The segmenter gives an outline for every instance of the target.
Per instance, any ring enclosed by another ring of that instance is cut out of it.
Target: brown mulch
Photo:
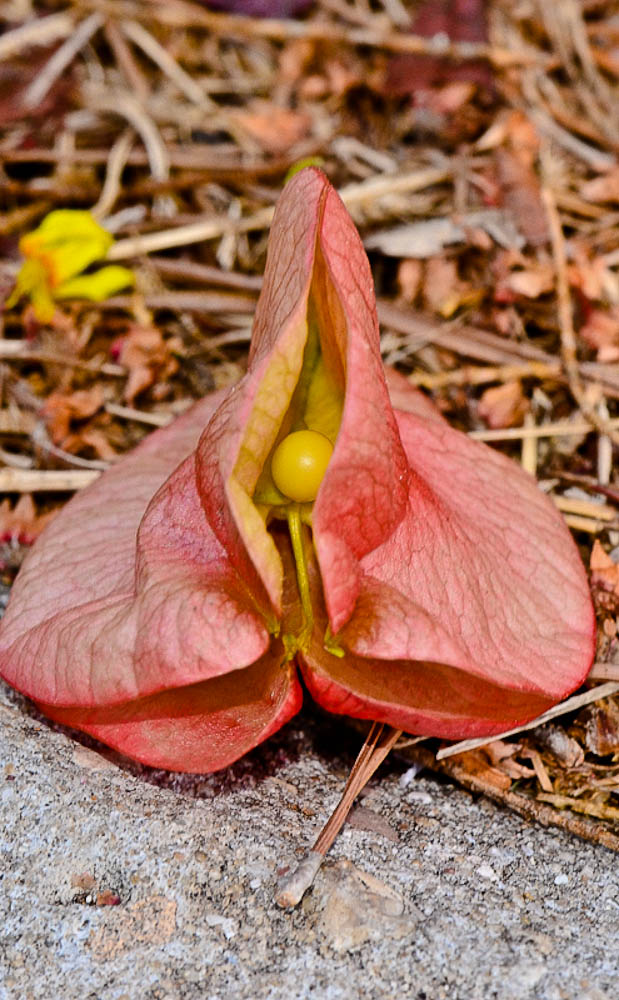
[[[600,638],[591,684],[619,682],[619,475],[614,465],[619,424],[619,7],[613,0],[584,0],[580,3],[434,0],[404,6],[400,0],[319,0],[297,19],[254,19],[213,12],[196,0],[8,0],[0,15],[0,297],[8,298],[19,266],[18,240],[55,208],[87,208],[115,235],[109,257],[134,269],[136,289],[103,302],[62,301],[51,323],[40,324],[25,301],[3,312],[0,323],[0,572],[9,584],[28,544],[70,494],[201,395],[237,380],[244,368],[272,210],[289,168],[308,157],[317,158],[346,201],[368,249],[376,281],[384,357],[425,390],[453,425],[505,451],[532,473],[564,514],[591,574]],[[546,824],[551,823],[619,849],[619,696],[607,688],[608,696],[558,716],[546,725],[440,760],[425,745],[410,750],[423,763]]]

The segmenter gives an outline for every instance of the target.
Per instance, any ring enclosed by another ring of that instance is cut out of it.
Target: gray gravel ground
[[[6,688],[0,694],[2,849],[1,891],[0,997],[23,1000],[176,1000],[275,1000],[361,998],[412,998],[416,1000],[615,1000],[619,995],[619,878],[616,855],[563,834],[534,827],[458,789],[415,774],[395,758],[382,767],[299,909],[284,913],[272,903],[277,873],[304,852],[338,798],[359,738],[339,725],[304,714],[274,739],[223,774],[208,777],[172,775],[135,766],[41,721]]]

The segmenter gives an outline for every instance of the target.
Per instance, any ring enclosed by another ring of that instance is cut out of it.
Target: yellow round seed
[[[280,442],[273,455],[271,466],[273,481],[280,492],[293,501],[300,503],[314,501],[327,468],[333,449],[332,445],[328,438],[318,432],[310,430],[301,430],[288,435]]]

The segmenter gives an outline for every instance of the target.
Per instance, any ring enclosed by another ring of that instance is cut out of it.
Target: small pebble
[[[404,772],[400,777],[399,782],[400,786],[404,789],[408,788],[414,781],[421,769],[421,766],[413,765]]]

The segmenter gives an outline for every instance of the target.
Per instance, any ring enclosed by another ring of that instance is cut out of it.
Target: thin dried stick
[[[174,418],[172,414],[168,414],[152,413],[112,403],[105,403],[105,410],[112,415],[157,427],[162,427],[168,425]]]
[[[605,504],[600,504],[585,500],[562,496],[553,496],[554,502],[558,509],[565,513],[575,514],[580,516],[609,522],[615,520],[617,516],[617,510]]]
[[[326,854],[344,823],[357,796],[386,757],[401,735],[402,731],[374,722],[351,771],[341,799],[316,840],[312,848],[295,870],[280,881],[275,902],[281,907],[288,908],[296,906],[312,883]]]
[[[598,680],[619,681],[619,664],[613,663],[609,663],[595,662],[588,676],[588,680]]]
[[[564,519],[567,526],[575,531],[587,533],[593,535],[598,535],[601,531],[609,529],[616,529],[619,525],[619,521],[610,522],[601,520],[593,519],[588,517],[568,514],[564,514]]]
[[[525,751],[521,751],[521,757],[530,759],[533,765],[537,779],[543,791],[549,793],[554,791],[551,779],[539,753],[535,750],[530,749]]]
[[[160,43],[135,20],[122,21],[122,31],[136,45],[168,76],[191,102],[212,110],[216,107],[197,82],[184,71]]]
[[[377,306],[379,321],[383,327],[389,328],[405,335],[408,339],[407,347],[411,354],[427,344],[437,344],[460,355],[497,365],[514,364],[516,357],[557,367],[557,379],[568,381],[566,375],[552,356],[527,342],[509,341],[499,335],[472,325],[459,323],[451,324],[442,323],[423,314],[405,310],[384,299],[377,299]],[[619,381],[611,366],[594,362],[583,362],[579,366],[583,378],[594,380],[603,387],[606,394],[619,397]]]
[[[42,18],[36,18],[10,31],[5,32],[0,38],[0,62],[5,62],[31,47],[47,46],[68,36],[74,29],[74,20],[67,12],[61,12]]]
[[[97,219],[101,219],[110,212],[121,192],[121,179],[134,139],[134,132],[132,128],[127,128],[119,137],[113,145],[110,151],[104,183],[98,200],[91,210],[91,214]]]
[[[125,118],[140,135],[147,153],[151,172],[153,179],[160,182],[166,181],[169,176],[169,159],[166,147],[154,122],[146,114],[140,102],[125,92],[116,94],[93,95],[89,105],[92,110],[121,116]]]
[[[153,257],[148,264],[164,277],[175,279],[181,279],[186,282],[197,283],[201,285],[219,285],[258,293],[262,286],[262,275],[251,275],[234,271],[225,271],[211,265],[206,265],[187,258]]]
[[[561,146],[571,154],[586,163],[591,169],[602,172],[611,169],[616,162],[615,157],[591,146],[560,126],[549,114],[539,107],[533,106],[528,110],[528,114],[542,135]]]
[[[86,45],[103,23],[103,16],[99,13],[95,12],[81,22],[73,32],[56,51],[39,74],[35,78],[23,95],[22,102],[25,108],[32,108],[38,106],[50,90],[54,83],[72,61],[80,50]]]
[[[545,68],[552,64],[552,58],[543,53],[520,52],[482,43],[452,42],[444,36],[431,38],[385,29],[385,20],[377,18],[374,26],[367,28],[352,28],[329,22],[315,20],[299,21],[270,18],[265,20],[242,16],[212,13],[177,0],[166,0],[157,6],[157,17],[162,23],[179,27],[204,27],[214,34],[230,38],[247,39],[263,38],[283,42],[297,38],[305,38],[349,47],[359,45],[382,49],[392,52],[428,55],[457,60],[486,59],[498,67],[534,64]]]
[[[0,461],[10,468],[25,470],[33,468],[34,460],[30,457],[25,455],[7,451],[0,447]]]
[[[538,801],[546,802],[554,805],[557,809],[570,808],[572,811],[599,818],[610,820],[615,822],[619,821],[619,809],[600,803],[593,802],[572,797],[552,793],[552,790],[546,790],[537,796]]]
[[[538,457],[538,440],[534,437],[526,437],[522,440],[520,461],[523,469],[535,478],[537,473]],[[535,421],[532,413],[526,413],[524,420],[525,429],[531,427],[535,426]]]
[[[523,362],[494,366],[481,366],[466,365],[450,371],[431,373],[417,372],[408,376],[408,380],[414,385],[421,386],[428,389],[435,389],[452,386],[482,385],[489,382],[528,378],[547,379],[559,376],[562,370],[559,362]]]
[[[266,229],[271,225],[274,209],[270,206],[255,213],[251,216],[233,223],[226,217],[204,220],[175,228],[116,241],[107,254],[106,260],[123,260],[128,258],[218,238],[229,232],[235,233]]]
[[[48,455],[61,460],[67,465],[76,467],[80,469],[87,470],[105,471],[109,466],[109,462],[97,459],[93,460],[84,458],[66,451],[55,444],[49,436],[45,427],[42,423],[37,423],[34,428],[32,434],[32,440],[36,448],[42,452]]]
[[[496,429],[484,431],[472,431],[467,435],[476,440],[487,441],[519,440],[529,437],[540,438],[560,436],[565,437],[586,434],[598,429],[590,420],[579,420],[569,421],[565,420],[536,426],[526,427]],[[619,418],[609,419],[605,426],[604,433],[608,433],[609,429],[619,429]]]
[[[97,479],[101,473],[95,470],[27,470],[8,468],[0,468],[0,493],[71,492],[85,488]]]
[[[50,364],[67,366],[111,376],[126,376],[128,370],[120,365],[106,362],[88,361],[50,351],[30,350],[24,347],[24,341],[19,339],[0,339],[0,358],[9,360],[29,362],[34,361]]]
[[[111,248],[107,256],[107,260],[120,260],[139,255],[218,238],[229,233],[243,233],[270,228],[275,208],[268,206],[248,217],[235,222],[226,217],[204,220],[184,226],[117,241]],[[444,182],[452,175],[448,168],[442,169],[429,168],[404,174],[374,178],[347,186],[338,192],[349,210],[388,194],[413,192]]]
[[[614,851],[619,851],[619,836],[602,825],[584,816],[575,816],[567,812],[560,812],[555,807],[512,791],[501,790],[483,780],[482,776],[474,774],[459,765],[457,759],[437,762],[431,751],[419,746],[410,751],[403,750],[403,756],[426,768],[446,775],[470,791],[483,794],[488,798],[510,809],[529,821],[537,822],[546,827],[555,827],[590,842],[600,844]]]
[[[174,291],[168,291],[157,294],[148,294],[143,297],[144,304],[151,309],[168,309],[176,311],[188,311],[223,314],[227,313],[250,315],[255,312],[255,299],[236,294],[224,292]],[[130,295],[118,295],[110,298],[100,305],[102,309],[130,308],[134,301]]]
[[[124,74],[130,87],[140,101],[144,102],[150,96],[150,87],[135,59],[128,43],[119,28],[115,20],[109,18],[105,25],[104,31],[106,39],[112,50],[117,63]]]
[[[31,434],[36,421],[35,417],[32,413],[12,407],[0,409],[0,433],[13,434]]]
[[[438,761],[486,745],[491,742],[522,732],[536,728],[557,717],[609,696],[619,691],[619,683],[610,682],[596,687],[591,690],[567,699],[528,723],[491,736],[461,741],[439,750],[436,756]]]

